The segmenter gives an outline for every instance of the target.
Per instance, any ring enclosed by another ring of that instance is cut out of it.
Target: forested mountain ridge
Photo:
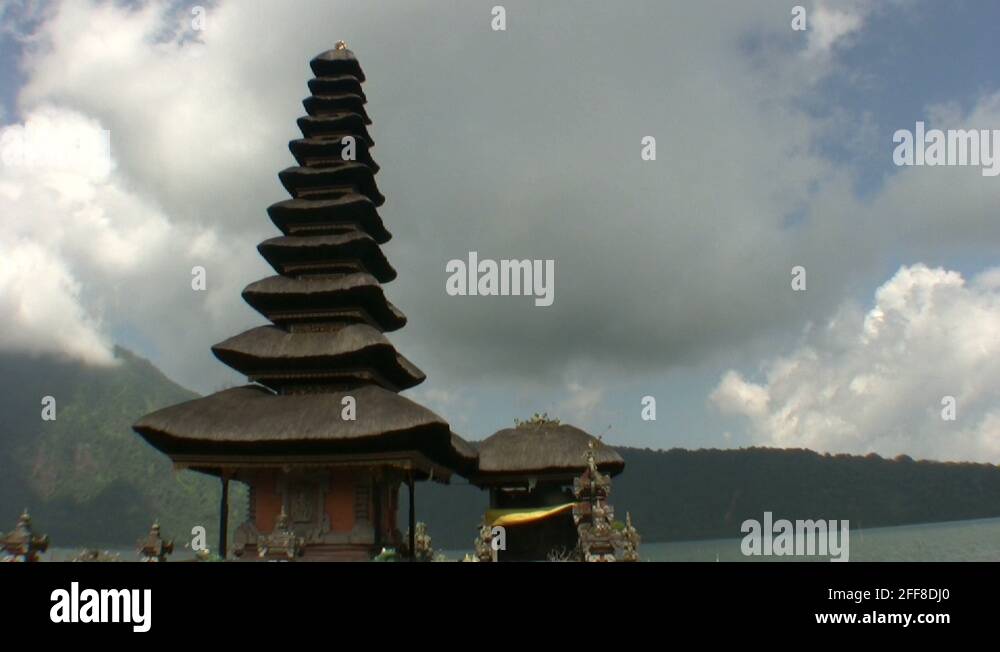
[[[625,471],[614,479],[610,500],[620,521],[628,511],[645,541],[659,541],[741,537],[741,522],[750,518],[761,520],[767,510],[777,519],[849,520],[852,529],[1000,516],[1000,466],[985,464],[915,461],[904,455],[891,460],[872,454],[865,456],[819,454],[810,450],[755,448],[740,449],[660,450],[617,447],[625,462]],[[418,518],[427,522],[437,547],[469,548],[488,497],[473,486],[435,486],[421,485],[416,499]],[[454,531],[462,523],[469,523],[461,532]]]
[[[153,519],[159,519],[165,531],[185,541],[193,525],[203,525],[211,535],[217,537],[219,482],[202,474],[173,471],[170,461],[131,431],[131,423],[147,412],[198,396],[167,379],[154,365],[124,349],[116,348],[114,366],[92,366],[47,355],[0,354],[0,532],[12,529],[20,510],[28,506],[37,530],[49,535],[53,546],[131,546],[148,531]],[[44,397],[55,398],[55,420],[42,419]]]
[[[193,472],[173,472],[169,460],[131,431],[131,424],[144,413],[197,396],[171,381],[147,361],[119,347],[115,367],[92,367],[47,356],[0,354],[0,531],[11,530],[21,509],[29,506],[38,530],[49,534],[55,546],[130,546],[159,518],[166,534],[186,541],[192,525],[204,525],[214,543],[217,532],[219,481]],[[904,456],[891,460],[876,456],[823,455],[811,451],[757,448],[726,450],[655,450],[619,447],[627,467],[614,481],[611,499],[620,520],[629,512],[646,542],[740,536],[741,521],[772,512],[775,518],[849,520],[853,528],[1000,516],[1000,468],[993,465],[916,461]],[[420,482],[417,488],[417,517],[427,523],[436,548],[469,549],[488,501],[487,494],[457,477],[451,486]],[[231,495],[231,527],[245,518],[245,493],[236,488]],[[56,398],[56,421],[41,419],[44,396]]]

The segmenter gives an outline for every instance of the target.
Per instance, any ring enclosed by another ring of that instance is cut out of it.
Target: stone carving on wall
[[[289,486],[288,500],[291,519],[294,523],[301,523],[310,524],[314,522],[315,514],[315,504],[318,487],[312,484],[296,483]]]
[[[291,528],[288,516],[283,508],[279,515],[273,532],[259,537],[257,542],[258,554],[261,559],[277,561],[290,561],[302,555],[304,542],[302,538],[297,536]]]

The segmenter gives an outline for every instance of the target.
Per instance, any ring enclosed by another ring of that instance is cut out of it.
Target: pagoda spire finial
[[[346,41],[342,40],[338,40],[335,45],[335,50],[347,50],[348,48]]]

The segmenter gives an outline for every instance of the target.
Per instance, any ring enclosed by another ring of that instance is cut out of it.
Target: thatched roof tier
[[[342,113],[355,113],[363,117],[365,125],[371,125],[372,121],[368,115],[364,106],[365,100],[359,95],[348,93],[329,95],[313,95],[303,100],[303,105],[308,115],[313,116],[324,116]]]
[[[246,302],[276,324],[284,325],[306,321],[326,321],[344,314],[345,309],[357,308],[383,331],[393,331],[403,327],[407,318],[386,299],[379,283],[372,275],[364,273],[356,273],[330,277],[320,276],[293,278],[282,276],[272,276],[252,283],[245,288],[242,295]]]
[[[328,76],[339,76],[346,75],[354,77],[360,82],[365,82],[365,76],[353,52],[346,48],[329,50],[318,55],[310,61],[310,66],[313,72],[317,77]]]
[[[152,413],[134,425],[136,431],[171,457],[178,466],[221,475],[252,458],[255,465],[319,467],[349,465],[406,468],[418,478],[446,477],[456,470],[466,476],[476,467],[477,449],[454,434],[440,417],[395,393],[423,382],[424,374],[394,348],[384,334],[406,325],[406,317],[386,298],[380,284],[393,280],[397,274],[379,247],[392,237],[375,209],[385,201],[374,179],[379,167],[370,154],[374,143],[367,126],[371,124],[361,83],[366,79],[354,55],[342,43],[310,61],[315,78],[309,81],[311,96],[302,101],[307,115],[297,120],[304,137],[290,141],[289,148],[298,165],[281,171],[278,178],[293,198],[270,205],[267,213],[282,235],[259,243],[258,251],[278,274],[246,286],[243,299],[273,323],[243,332],[211,347],[216,357],[258,385],[229,390]],[[357,421],[343,421],[341,399],[348,394],[357,397]],[[352,153],[345,136],[354,140]]]
[[[368,102],[361,84],[357,78],[351,75],[339,75],[337,76],[318,76],[308,81],[308,86],[311,93],[315,96],[329,96],[347,94],[358,95],[364,102]]]
[[[614,475],[624,470],[624,461],[616,451],[595,437],[572,425],[548,422],[540,424],[523,424],[517,427],[500,430],[478,444],[479,467],[473,482],[480,485],[494,484],[519,477],[530,477],[541,478],[547,476],[569,479],[582,473],[587,467],[586,453],[591,442],[595,444],[595,459],[600,471]]]
[[[320,235],[341,234],[357,229],[369,234],[379,245],[391,240],[391,234],[385,227],[372,201],[364,195],[353,193],[334,199],[290,199],[273,204],[267,210],[272,222],[286,235]]]
[[[349,383],[356,378],[355,384],[365,381],[373,375],[357,374],[358,370],[372,372],[375,379],[384,379],[384,385],[397,391],[415,386],[425,379],[424,374],[397,351],[380,331],[367,324],[351,324],[334,331],[302,332],[289,332],[274,326],[262,326],[251,329],[213,346],[212,351],[219,360],[256,381],[276,389],[303,382],[311,385]]]
[[[335,136],[328,138],[306,138],[289,141],[289,149],[299,164],[306,167],[322,167],[345,161],[343,155],[345,147],[340,137]],[[368,166],[373,174],[378,172],[380,167],[374,160],[367,144],[364,140],[355,139],[355,161]]]
[[[463,459],[469,465],[466,470],[470,470],[475,467],[478,461],[478,451],[474,443],[465,440],[452,431],[451,436],[451,444],[457,455]]]
[[[384,204],[385,198],[379,191],[370,168],[363,164],[355,161],[340,161],[325,167],[290,167],[279,172],[279,179],[288,192],[295,198],[319,198],[327,196],[343,197],[345,191],[362,194],[370,199],[376,207]]]
[[[341,234],[302,237],[296,236],[282,236],[267,240],[258,245],[259,252],[279,274],[289,275],[367,272],[383,283],[396,279],[396,271],[389,263],[373,238],[359,230]]]
[[[369,148],[374,147],[375,143],[368,131],[363,117],[354,113],[340,113],[326,116],[304,116],[297,119],[297,124],[305,138],[315,138],[319,137],[336,138],[338,142],[345,136],[353,136],[357,142],[365,142]]]
[[[475,450],[449,429],[447,423],[434,412],[390,391],[374,386],[317,394],[276,395],[260,387],[251,385],[226,390],[159,410],[143,417],[133,426],[150,444],[173,457],[215,452],[242,456],[247,459],[286,454],[358,454],[391,451],[417,450],[445,466],[467,473],[475,463]],[[344,398],[354,397],[356,420],[343,420]]]

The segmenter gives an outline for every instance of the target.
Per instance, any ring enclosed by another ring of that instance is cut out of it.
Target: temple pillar
[[[409,555],[410,561],[415,561],[415,539],[416,535],[415,531],[416,527],[415,506],[414,502],[415,498],[415,494],[413,473],[411,469],[407,477],[409,502],[408,506],[409,514]]]
[[[227,473],[223,470],[220,475],[220,478],[222,487],[220,505],[220,521],[219,548],[218,555],[224,560],[226,557],[227,544],[228,514],[228,498],[229,478]]]
[[[374,551],[376,555],[381,552],[382,544],[383,519],[382,500],[383,493],[378,471],[372,478],[373,527],[374,525]]]

